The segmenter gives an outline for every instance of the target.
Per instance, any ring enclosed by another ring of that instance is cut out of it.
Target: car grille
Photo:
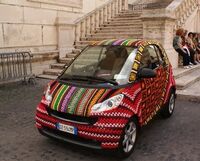
[[[49,115],[59,119],[62,120],[69,122],[80,124],[88,125],[92,125],[96,123],[98,119],[97,117],[86,117],[74,115],[66,113],[56,111],[49,108],[47,108],[47,111]]]
[[[70,134],[60,131],[52,129],[45,127],[41,128],[43,129],[39,129],[40,133],[46,136],[58,139],[62,141],[78,145],[91,148],[96,149],[101,149],[101,143],[97,141],[89,139],[85,139],[77,136],[75,135]]]

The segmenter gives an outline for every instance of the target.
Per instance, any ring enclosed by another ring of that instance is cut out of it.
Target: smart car
[[[136,141],[138,137],[138,132],[140,128],[148,123],[158,112],[165,117],[170,117],[173,113],[175,106],[176,88],[171,65],[166,53],[161,44],[156,41],[149,40],[119,39],[117,40],[106,40],[92,43],[85,48],[63,71],[56,80],[50,82],[47,86],[41,101],[37,107],[36,114],[36,126],[41,134],[70,143],[96,149],[107,149],[116,150],[118,155],[122,157],[128,157],[134,149]]]

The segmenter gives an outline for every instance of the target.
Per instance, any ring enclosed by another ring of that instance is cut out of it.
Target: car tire
[[[173,114],[175,107],[175,94],[174,90],[171,90],[170,93],[167,103],[165,105],[161,110],[161,114],[164,118],[168,118]]]
[[[126,125],[123,131],[123,133],[120,140],[119,145],[118,152],[118,156],[121,158],[125,158],[129,157],[132,153],[134,149],[137,139],[138,133],[138,122],[136,117],[133,118],[132,117]]]

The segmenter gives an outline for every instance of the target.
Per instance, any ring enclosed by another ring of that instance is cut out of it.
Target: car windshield
[[[60,77],[61,80],[76,81],[83,83],[89,84],[100,83],[105,83],[113,85],[125,84],[128,83],[129,77],[134,59],[135,59],[136,52],[136,48],[131,47],[119,46],[88,46],[72,63],[64,72]]]

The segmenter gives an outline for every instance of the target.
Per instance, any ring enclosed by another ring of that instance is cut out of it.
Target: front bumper
[[[75,121],[64,119],[57,117],[52,116],[47,112],[46,107],[44,104],[40,103],[37,108],[36,115],[35,120],[36,118],[36,126],[39,130],[41,134],[71,143],[87,147],[97,149],[114,149],[118,148],[120,139],[124,128],[131,116],[131,112],[121,112],[119,107],[117,111],[100,113],[97,115],[90,116],[93,117],[97,118],[96,121],[91,124],[87,124]],[[76,127],[78,131],[77,135],[70,134],[60,131],[56,128],[56,123],[60,123]]]

